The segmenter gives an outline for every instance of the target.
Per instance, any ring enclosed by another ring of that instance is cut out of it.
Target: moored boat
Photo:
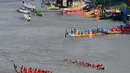
[[[40,11],[37,10],[33,11],[37,14],[36,15],[40,16],[44,16],[44,13]]]
[[[84,11],[80,10],[66,10],[62,12],[65,14],[80,14]]]

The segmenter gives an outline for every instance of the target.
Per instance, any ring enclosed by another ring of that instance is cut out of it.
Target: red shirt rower
[[[33,72],[31,67],[29,70],[29,73],[32,73]]]
[[[44,69],[43,71],[42,69],[42,73],[45,73]]]
[[[38,69],[37,68],[35,72],[38,73],[39,73]]]
[[[24,66],[24,69],[23,73],[27,73],[27,70]]]
[[[20,73],[23,73],[24,69],[23,64],[20,68]]]

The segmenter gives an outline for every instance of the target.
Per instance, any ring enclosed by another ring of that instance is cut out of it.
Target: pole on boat
[[[30,17],[30,24],[32,24],[32,13],[31,11],[29,15]]]
[[[67,37],[67,32],[68,34],[67,28],[65,32],[65,37]]]

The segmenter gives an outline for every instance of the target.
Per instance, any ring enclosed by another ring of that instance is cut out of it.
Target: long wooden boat
[[[105,33],[97,33],[85,34],[75,34],[67,33],[69,34],[65,36],[70,37],[91,37],[96,36],[105,35]]]

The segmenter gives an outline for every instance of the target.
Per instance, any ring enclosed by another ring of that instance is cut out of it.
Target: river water
[[[76,27],[82,30],[84,30],[88,28],[93,28],[98,26],[101,27],[118,26],[121,22],[114,21],[116,22],[114,22],[110,20],[101,20],[95,21],[92,19],[84,19],[83,17],[76,15],[72,16],[72,15],[69,16],[65,15],[63,16],[59,15],[55,12],[46,11],[42,8],[41,10],[45,11],[45,16],[41,17],[36,16],[32,16],[32,23],[21,20],[20,18],[23,14],[18,13],[17,14],[16,9],[20,7],[22,1],[18,0],[1,0],[0,3],[0,72],[7,73],[15,73],[13,67],[13,63],[16,63],[18,66],[23,65],[27,67],[28,68],[32,67],[33,68],[39,68],[51,70],[55,73],[126,73],[130,72],[130,59],[129,55],[130,47],[130,35],[120,35],[102,36],[98,36],[91,38],[80,38],[76,39],[72,38],[64,38],[64,34],[66,29],[68,29],[72,27]],[[65,58],[73,60],[84,61],[90,62],[95,64],[100,63],[104,64],[107,68],[107,70],[105,71],[98,71],[94,69],[77,67],[73,65],[67,63],[63,61]],[[40,1],[36,0],[30,3],[36,5],[36,7],[40,9]]]

